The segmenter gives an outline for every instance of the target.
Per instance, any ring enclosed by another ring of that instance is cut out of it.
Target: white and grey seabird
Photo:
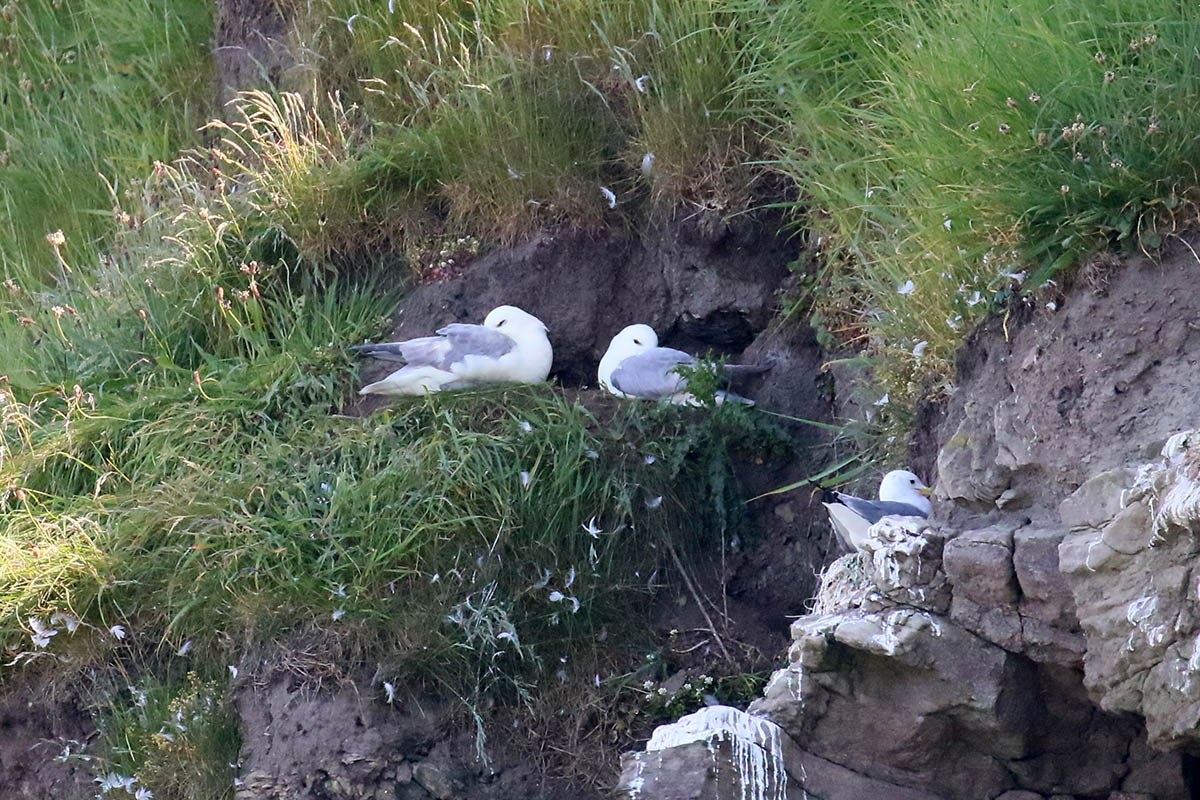
[[[880,484],[878,501],[867,500],[836,491],[837,502],[825,503],[833,529],[841,541],[852,552],[860,549],[871,525],[888,516],[913,516],[927,518],[932,509],[929,495],[931,491],[918,476],[908,470],[893,470],[885,475]]]
[[[437,330],[436,335],[390,343],[356,346],[352,349],[360,354],[386,360],[405,362],[404,366],[381,380],[363,387],[359,394],[414,395],[495,383],[537,383],[547,379],[552,363],[553,355],[544,322],[515,306],[503,305],[492,310],[481,325],[454,323]]]
[[[617,397],[663,400],[676,404],[696,405],[698,401],[689,390],[687,378],[677,372],[680,367],[694,368],[699,362],[697,358],[683,351],[658,346],[658,336],[648,324],[634,324],[624,328],[613,338],[599,365],[598,380],[601,387]],[[725,376],[762,372],[767,366],[725,364],[722,369]],[[727,391],[717,391],[716,402],[733,401],[753,405],[753,401]]]

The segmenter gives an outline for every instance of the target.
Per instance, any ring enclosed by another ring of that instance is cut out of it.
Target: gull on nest
[[[688,380],[677,372],[680,367],[695,367],[698,363],[697,358],[680,350],[658,346],[658,336],[649,325],[635,324],[626,327],[614,336],[599,365],[598,380],[601,387],[617,397],[665,400],[675,404],[697,405],[698,401],[688,389]],[[721,367],[726,377],[765,371],[769,367],[757,365],[736,365],[726,364]],[[753,405],[753,401],[730,392],[717,391],[716,402],[732,401]]]
[[[878,501],[867,500],[840,492],[833,492],[838,501],[824,503],[834,531],[842,543],[852,552],[859,551],[871,525],[886,517],[895,516],[912,516],[927,518],[932,509],[929,497],[931,491],[918,476],[908,470],[893,470],[885,475],[880,484]]]
[[[495,383],[535,383],[545,381],[550,371],[553,356],[545,325],[541,320],[515,306],[502,305],[492,310],[481,325],[454,323],[437,330],[436,335],[391,343],[359,345],[350,348],[359,354],[384,360],[404,362],[404,366],[380,380],[363,387],[359,394],[414,395]]]

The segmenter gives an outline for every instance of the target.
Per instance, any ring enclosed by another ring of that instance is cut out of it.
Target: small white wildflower
[[[614,209],[617,204],[617,196],[607,187],[601,185],[600,190],[605,198],[610,209]]]
[[[239,674],[239,670],[237,666],[233,665],[228,665],[227,668],[230,674],[231,680],[236,680]]]
[[[1018,284],[1023,283],[1026,278],[1026,274],[1023,270],[1022,272],[1010,273],[1006,273],[1006,277],[1010,278]]]
[[[645,503],[647,508],[652,509],[656,509],[660,507],[664,497],[660,495],[653,498],[646,499]]]
[[[440,580],[440,573],[435,573],[430,579],[430,584],[432,585]]]
[[[549,594],[549,598],[550,602],[559,602],[565,599],[565,595],[558,591],[554,590]]]
[[[533,428],[532,424],[527,421],[522,421],[518,424],[520,428],[523,432],[528,433],[532,432]]]
[[[127,689],[130,692],[136,707],[145,707],[148,701],[148,694],[146,691],[133,686],[128,686]]]
[[[595,450],[590,449],[585,452],[585,457],[592,460],[599,460],[599,453]]]
[[[389,704],[393,704],[395,697],[395,688],[393,682],[384,682],[383,686],[386,696],[386,702]]]
[[[504,631],[496,635],[496,639],[511,641],[517,644],[517,637],[514,631]]]
[[[873,403],[874,406],[882,406],[888,404],[890,398],[889,393],[885,393],[883,396]]]
[[[507,167],[507,172],[509,176],[513,180],[520,180],[524,178],[524,174],[514,170],[511,166]]]
[[[596,526],[596,517],[594,514],[587,524],[581,525],[582,529],[595,539],[599,539],[599,534],[604,532]]]
[[[118,640],[122,640],[126,638],[126,629],[121,625],[115,625],[110,627],[109,631],[112,636]]]
[[[953,318],[947,318],[946,323],[951,329],[956,331],[960,329],[961,325],[962,315],[957,315]]]
[[[686,681],[683,685],[682,689],[686,691],[690,691],[694,688],[693,687],[692,683]]]
[[[665,696],[668,694],[668,690],[664,687],[660,687],[657,691],[657,693],[661,696]]]
[[[980,292],[977,289],[973,294],[971,298],[966,301],[968,305],[972,307],[977,304],[983,301],[983,299]]]
[[[915,345],[911,353],[919,360],[922,356],[928,346],[928,342],[923,340]]]
[[[650,680],[647,680],[642,683],[644,689],[649,690],[654,687],[654,682]]]
[[[598,689],[601,685],[601,680],[599,675],[595,673],[594,678],[594,686]]]
[[[520,474],[520,480],[522,488],[529,489],[532,480],[529,471],[522,471]]]
[[[1057,305],[1054,301],[1046,302],[1046,308],[1052,312],[1057,310]]]
[[[915,284],[913,280],[909,279],[904,284],[897,288],[897,292],[902,295],[907,295],[912,293],[915,289]]]
[[[712,685],[714,679],[710,676],[705,675],[703,678],[705,685]]]
[[[345,609],[340,608],[332,612],[331,616],[333,621],[337,621],[341,619],[346,613]]]
[[[646,93],[648,84],[651,82],[651,77],[647,74],[643,74],[634,81],[635,86],[639,93]]]
[[[552,575],[552,570],[545,568],[541,568],[541,577],[539,581],[534,584],[533,588],[539,589],[545,587],[549,582]]]
[[[943,223],[944,228],[949,232],[952,228],[952,222],[950,218],[946,218]]]
[[[645,465],[650,465],[654,464],[656,460],[655,456],[651,455],[647,455],[644,460]]]
[[[134,800],[153,800],[153,795],[152,791],[144,787],[140,787],[134,795]]]
[[[652,173],[656,157],[654,153],[650,152],[645,154],[641,162],[641,169],[644,175],[648,176]]]
[[[344,584],[335,584],[331,592],[331,597],[335,596],[344,598],[347,597]]]
[[[191,640],[188,640],[181,646],[177,652],[177,656],[186,656],[191,650],[193,644]]]
[[[353,25],[354,21],[362,15],[357,13],[349,17],[346,21],[346,26],[349,32],[352,34],[354,33]]]
[[[570,588],[573,584],[576,578],[576,571],[574,567],[571,567],[569,571],[568,577],[564,585],[564,588]]]

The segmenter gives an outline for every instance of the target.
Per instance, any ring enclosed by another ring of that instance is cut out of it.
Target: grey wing
[[[448,369],[452,365],[461,361],[467,356],[472,355],[493,359],[498,359],[513,350],[516,346],[515,341],[500,331],[480,325],[457,323],[453,323],[440,329],[436,332],[447,341],[449,346],[442,358],[442,362],[435,365],[442,369]]]
[[[622,360],[613,372],[610,381],[612,387],[629,396],[649,398],[660,398],[669,396],[687,388],[687,381],[673,370],[680,365],[693,366],[697,360],[687,353],[669,348],[654,348]]]
[[[449,371],[451,366],[470,354],[498,358],[511,350],[516,345],[513,340],[501,332],[478,325],[454,323],[439,329],[436,336],[425,337],[385,344],[356,346],[351,349],[362,354],[386,360],[402,361],[412,366],[430,366]]]
[[[887,516],[910,516],[927,517],[926,513],[917,507],[904,503],[885,501],[871,501],[838,492],[837,497],[840,502],[854,512],[872,524]]]

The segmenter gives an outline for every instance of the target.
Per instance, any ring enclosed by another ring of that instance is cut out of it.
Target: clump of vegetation
[[[965,334],[984,314],[1022,296],[1053,311],[1056,282],[1088,253],[1110,246],[1152,249],[1193,215],[1199,148],[1194,134],[1200,97],[1200,11],[1190,5],[1168,8],[1153,2],[994,3],[987,0],[944,0],[929,5],[863,0],[850,3],[754,4],[763,14],[761,67],[752,74],[763,98],[778,89],[763,115],[775,119],[780,168],[796,180],[808,196],[808,223],[823,240],[828,262],[825,286],[815,304],[822,321],[842,340],[884,355],[880,376],[894,409],[909,406],[934,385],[951,380],[950,359]]]
[[[294,72],[304,95],[354,97],[373,133],[354,160],[345,184],[367,188],[365,207],[375,220],[395,212],[431,209],[447,218],[450,229],[506,240],[559,220],[578,224],[617,223],[651,197],[668,206],[684,202],[733,212],[746,207],[754,172],[742,165],[762,155],[761,132],[745,114],[735,78],[747,68],[749,28],[730,4],[695,0],[670,4],[652,0],[621,0],[611,3],[529,3],[518,0],[469,5],[431,2],[386,5],[355,0],[323,0],[299,20],[302,62]],[[404,225],[416,225],[409,212]]]
[[[653,680],[645,680],[640,687],[646,712],[656,720],[671,721],[694,712],[707,705],[718,704],[744,708],[761,695],[769,677],[769,673],[744,673],[722,676],[715,676],[700,672],[693,675],[682,675],[670,682],[657,682]]]
[[[103,710],[101,730],[107,740],[104,748],[108,755],[96,779],[101,795],[111,799],[149,800],[154,797],[209,800],[233,795],[240,744],[235,717],[225,702],[224,681],[202,679],[193,671],[171,683],[149,675],[138,684],[114,690]]]

